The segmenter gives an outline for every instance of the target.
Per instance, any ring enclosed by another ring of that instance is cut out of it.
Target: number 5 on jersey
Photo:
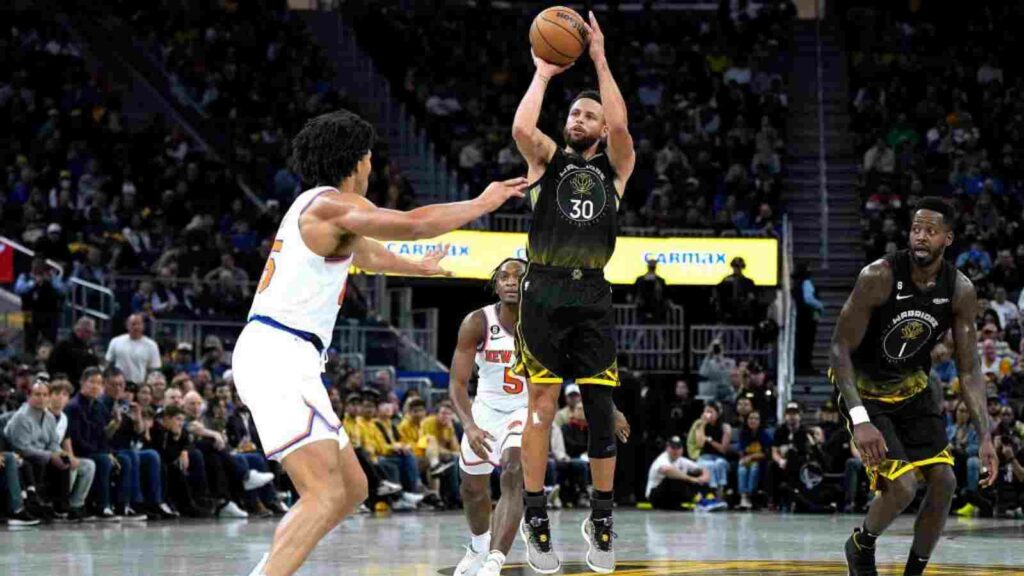
[[[283,244],[283,240],[275,240],[273,244],[272,249],[260,279],[257,289],[257,293],[262,293],[269,285],[273,277],[276,267],[273,255],[281,251]]]
[[[505,368],[504,373],[504,381],[503,390],[510,395],[515,395],[521,393],[524,388],[524,379],[514,374],[511,368]]]

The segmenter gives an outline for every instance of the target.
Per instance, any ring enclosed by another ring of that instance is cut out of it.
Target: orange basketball
[[[574,10],[560,5],[543,10],[534,20],[530,29],[529,36],[531,45],[535,54],[543,60],[556,65],[563,66],[575,61],[586,48],[589,39],[583,18]]]

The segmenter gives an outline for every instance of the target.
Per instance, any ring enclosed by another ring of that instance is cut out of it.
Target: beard
[[[568,129],[564,129],[563,135],[567,145],[577,154],[581,154],[592,147],[598,140],[598,138],[588,134],[578,137],[574,137]]]
[[[923,256],[918,254],[916,250],[912,248],[910,253],[915,264],[922,267],[925,267],[933,263],[937,260],[942,258],[943,256],[944,249],[934,250],[929,249],[926,255]]]

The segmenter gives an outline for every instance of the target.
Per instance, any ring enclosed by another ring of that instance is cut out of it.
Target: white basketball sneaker
[[[478,552],[474,551],[471,546],[466,546],[466,553],[455,569],[452,576],[476,576],[486,555],[484,551]]]

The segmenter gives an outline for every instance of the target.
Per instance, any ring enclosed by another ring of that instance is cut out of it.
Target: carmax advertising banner
[[[669,285],[716,285],[731,272],[730,263],[734,257],[742,257],[747,265],[744,274],[760,286],[775,286],[778,282],[778,240],[769,238],[619,237],[614,255],[605,270],[607,281],[616,284],[631,284],[646,271],[646,262],[649,257],[658,260],[658,273]],[[527,234],[458,230],[427,241],[389,241],[383,243],[391,252],[418,260],[432,248],[445,244],[450,244],[448,255],[441,263],[457,278],[474,279],[488,279],[495,266],[504,258],[512,256],[526,259]]]

